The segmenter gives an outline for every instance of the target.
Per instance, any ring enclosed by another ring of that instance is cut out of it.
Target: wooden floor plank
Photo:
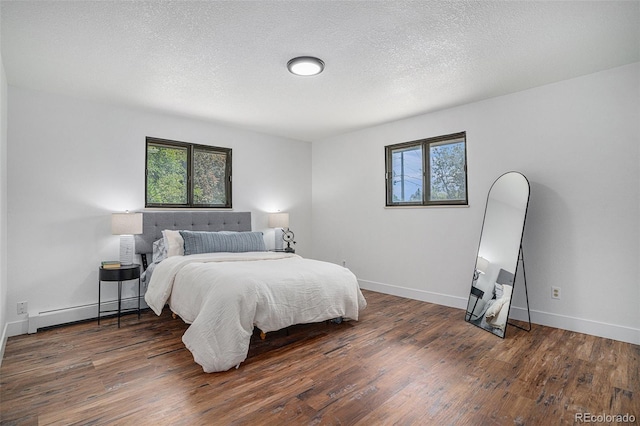
[[[139,320],[135,314],[124,317],[119,330],[114,319],[71,325],[8,339],[0,374],[0,423],[14,425],[57,424],[131,425],[255,424],[329,424],[333,425],[412,424],[512,424],[519,425],[574,424],[576,413],[633,415],[640,418],[640,346],[537,325],[529,332],[510,327],[506,339],[500,339],[464,321],[464,313],[457,309],[365,291],[369,305],[358,322],[307,324],[269,333],[263,342],[257,333],[253,334],[248,358],[239,368],[220,373],[204,374],[180,339],[188,325],[166,313],[159,317],[147,310]]]

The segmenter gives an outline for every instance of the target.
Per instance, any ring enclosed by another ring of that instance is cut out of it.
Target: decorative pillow
[[[180,256],[184,255],[184,242],[182,237],[180,231],[170,230],[164,230],[162,232],[167,253],[167,257],[175,256],[179,255]]]
[[[503,285],[498,283],[495,283],[494,294],[495,294],[495,298],[498,299],[502,298],[504,294]]]
[[[157,263],[163,260],[167,257],[167,249],[166,247],[164,238],[161,238],[153,243],[153,252],[152,261],[153,263]]]
[[[226,252],[239,252],[266,251],[262,232],[236,232],[232,233],[195,231],[180,231],[184,242],[184,255],[203,253]]]

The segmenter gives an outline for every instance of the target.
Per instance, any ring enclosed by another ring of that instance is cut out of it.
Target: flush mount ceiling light
[[[302,56],[304,57],[297,57],[292,59],[287,63],[287,67],[290,72],[296,75],[303,76],[311,76],[316,75],[322,72],[324,68],[324,62],[316,57]]]

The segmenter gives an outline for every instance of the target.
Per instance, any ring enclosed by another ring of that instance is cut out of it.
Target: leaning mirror
[[[517,269],[520,260],[523,264],[521,245],[529,198],[530,188],[529,183],[525,176],[518,172],[508,172],[499,177],[492,185],[488,194],[480,240],[466,313],[465,320],[504,339],[507,324]]]

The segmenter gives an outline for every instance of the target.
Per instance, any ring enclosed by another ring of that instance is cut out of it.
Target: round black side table
[[[118,328],[120,328],[120,320],[121,314],[129,312],[137,311],[139,319],[140,317],[140,264],[132,264],[130,265],[125,265],[115,268],[105,268],[101,266],[99,270],[99,277],[98,288],[99,292],[98,311],[98,324],[100,324],[101,313],[108,313],[117,312],[118,320]],[[117,310],[101,310],[101,285],[103,281],[112,282],[118,282],[118,306]],[[122,281],[135,280],[136,278],[138,281],[137,308],[122,309]]]

